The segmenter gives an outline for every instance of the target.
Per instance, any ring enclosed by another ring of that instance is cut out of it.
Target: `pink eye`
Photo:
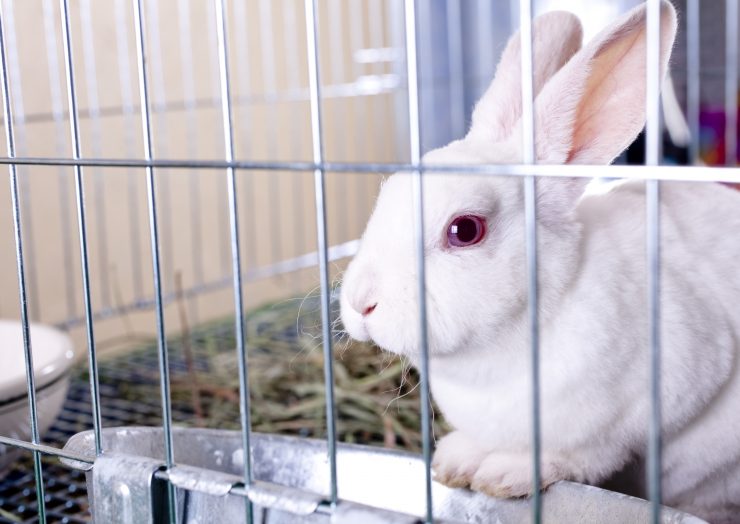
[[[462,215],[454,218],[448,227],[447,234],[448,244],[453,247],[464,247],[473,245],[479,243],[485,235],[486,231],[486,222],[484,218],[476,215]]]

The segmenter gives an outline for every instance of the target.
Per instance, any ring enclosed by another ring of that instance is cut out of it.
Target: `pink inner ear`
[[[646,10],[643,4],[615,22],[572,58],[545,86],[536,101],[536,134],[538,158],[542,161],[556,163],[608,164],[632,142],[644,125],[646,93]],[[675,12],[668,1],[661,3],[661,72],[665,74],[676,27]]]
[[[616,148],[620,151],[629,145],[633,138],[632,131],[636,124],[640,129],[645,118],[645,104],[637,102],[645,99],[645,82],[633,79],[644,79],[646,70],[645,53],[645,29],[635,31],[620,40],[618,36],[593,59],[590,72],[582,98],[577,110],[572,141],[572,147],[567,160],[570,163],[587,163],[592,159],[602,159],[613,155],[612,150]]]

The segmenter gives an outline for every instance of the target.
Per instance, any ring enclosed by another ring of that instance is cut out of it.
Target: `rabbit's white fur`
[[[584,194],[581,180],[541,177],[537,182],[541,344],[542,486],[564,479],[599,483],[645,451],[650,408],[644,184],[617,182],[607,194]],[[434,397],[455,431],[440,440],[433,463],[437,480],[453,486],[468,486],[497,496],[521,496],[531,493],[531,368],[529,348],[522,183],[520,178],[428,174],[424,176],[426,257],[431,385]],[[663,502],[717,522],[733,522],[740,509],[740,378],[737,357],[740,246],[733,240],[740,228],[740,193],[714,183],[664,183],[661,192],[662,310]],[[548,13],[534,21],[536,139],[538,162],[608,164],[632,141],[645,120],[645,9],[642,5],[619,19],[579,52],[580,24],[568,13]],[[417,361],[419,354],[418,304],[410,176],[398,174],[385,181],[357,254],[345,274],[341,298],[343,323],[350,334]],[[469,135],[425,156],[426,164],[504,163],[521,161],[519,55],[517,34],[506,48],[493,83],[477,107]],[[481,243],[467,248],[449,248],[445,234],[452,218],[465,213],[487,217],[487,235]],[[676,29],[675,11],[665,0],[661,8],[661,61],[664,74]]]

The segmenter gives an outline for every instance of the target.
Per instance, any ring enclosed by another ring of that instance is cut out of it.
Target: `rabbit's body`
[[[615,183],[609,192],[584,192],[585,180],[543,176],[537,180],[538,261],[543,487],[561,479],[600,482],[646,452],[650,417],[650,359],[644,182]],[[431,392],[455,431],[439,440],[434,461],[436,480],[501,496],[520,496],[532,493],[530,328],[528,319],[523,187],[521,178],[429,173],[424,176],[424,225]],[[740,373],[737,369],[740,285],[740,246],[734,239],[740,229],[740,193],[714,183],[663,183],[661,197],[661,378],[664,502],[719,522],[731,522],[740,509]],[[594,177],[600,176],[598,164],[608,164],[637,136],[645,121],[646,34],[644,5],[617,20],[580,51],[581,27],[575,16],[557,11],[536,18],[533,29],[536,156],[541,164],[594,164]],[[342,320],[349,334],[419,362],[417,274],[411,178],[401,173],[385,181],[356,256],[346,272],[341,294]],[[522,156],[519,35],[508,43],[491,86],[476,107],[468,136],[424,156],[423,163],[450,165],[521,162]],[[676,28],[675,11],[666,0],[661,3],[661,71],[665,73]]]
[[[541,311],[541,416],[543,452],[567,478],[598,483],[638,455],[645,455],[650,407],[650,367],[648,333],[644,183],[632,182],[619,185],[607,193],[585,196],[576,209],[577,220],[583,224],[578,263],[573,269],[574,277],[559,299],[551,298],[548,310]],[[715,485],[736,481],[740,456],[740,374],[737,369],[739,321],[733,319],[740,290],[740,274],[735,270],[740,250],[731,235],[740,228],[740,194],[718,184],[665,183],[662,187],[661,227],[663,248],[661,273],[662,339],[663,483],[665,503],[702,513],[727,503],[728,493]],[[475,435],[482,456],[492,452],[527,455],[530,451],[532,423],[527,415],[531,400],[531,372],[528,320],[524,311],[491,341],[447,356],[434,356],[430,362],[432,394],[451,424],[464,434]],[[522,460],[522,478],[530,481],[528,460]],[[541,286],[548,287],[548,275],[540,275]],[[740,489],[736,488],[734,502],[740,505]],[[558,256],[543,249],[541,258]],[[446,472],[454,485],[456,472]],[[635,296],[644,298],[635,309]]]

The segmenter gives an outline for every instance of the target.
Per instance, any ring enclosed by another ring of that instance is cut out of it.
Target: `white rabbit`
[[[650,407],[644,183],[619,183],[605,194],[584,194],[584,180],[544,177],[537,179],[541,351],[542,487],[562,479],[598,483],[646,452]],[[529,324],[527,318],[523,189],[521,178],[428,173],[424,176],[427,291],[431,385],[433,396],[455,431],[439,441],[434,460],[436,480],[452,486],[468,486],[495,496],[525,496],[532,492]],[[716,522],[738,522],[740,511],[740,375],[737,368],[740,291],[740,243],[740,193],[715,183],[664,183],[662,187],[662,302],[663,502]],[[621,17],[580,50],[581,28],[575,16],[562,12],[545,14],[534,21],[535,107],[536,148],[538,163],[608,164],[634,139],[645,123],[646,13],[644,4]],[[341,313],[345,328],[354,339],[368,340],[419,363],[418,306],[411,177],[400,173],[385,181],[357,253],[346,272],[341,295]],[[492,84],[475,109],[469,135],[423,157],[427,165],[521,162],[521,104],[519,35],[509,41]],[[661,2],[661,72],[665,74],[676,30],[676,14],[669,1]]]

